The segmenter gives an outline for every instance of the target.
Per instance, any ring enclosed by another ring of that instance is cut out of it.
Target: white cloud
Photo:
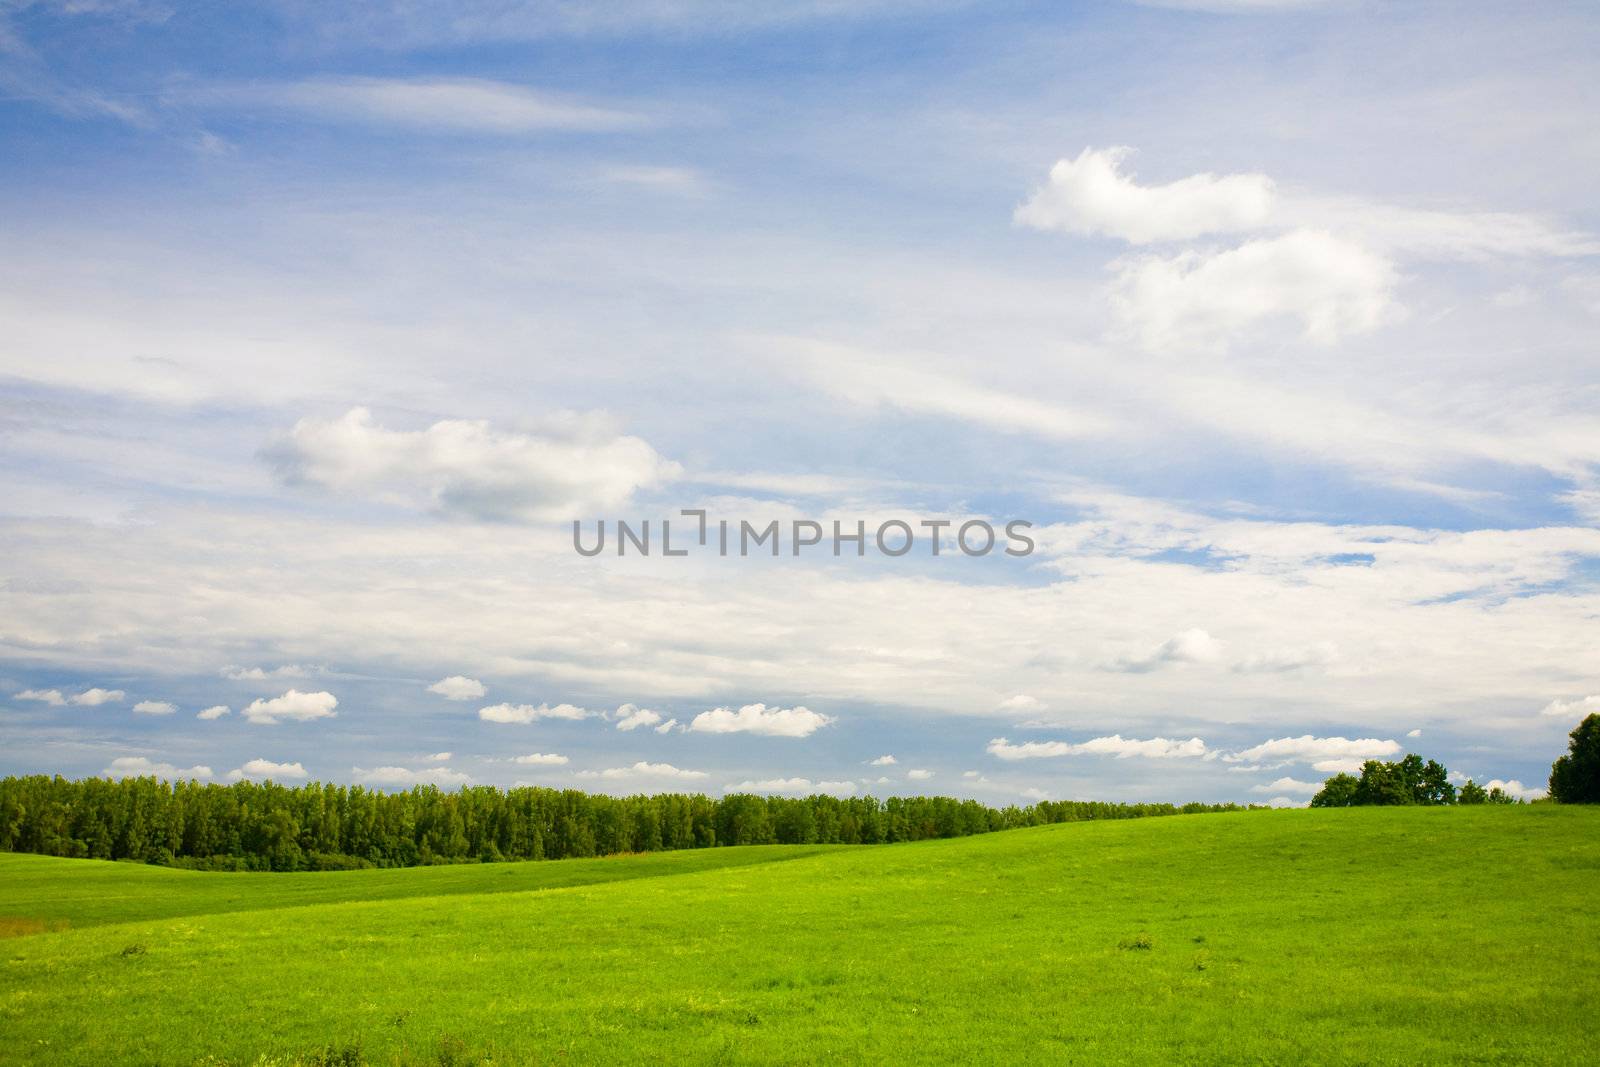
[[[1352,197],[1301,195],[1286,198],[1278,215],[1285,225],[1332,230],[1378,252],[1399,254],[1412,259],[1473,262],[1506,257],[1571,258],[1600,254],[1600,241],[1592,234],[1560,228],[1537,216],[1500,212],[1455,212],[1413,208]],[[1522,306],[1533,291],[1520,286],[1500,292],[1493,301],[1499,306]]]
[[[150,776],[169,780],[210,779],[214,777],[212,769],[201,764],[182,769],[165,762],[156,762],[144,757],[118,757],[102,773],[105,777],[120,778]]]
[[[461,701],[483,697],[487,690],[480,681],[459,675],[444,678],[427,687],[427,691],[453,701]]]
[[[1162,759],[1179,758],[1203,758],[1209,753],[1202,739],[1195,737],[1185,740],[1168,739],[1159,737],[1143,740],[1112,735],[1078,743],[1057,741],[1027,742],[1015,746],[1005,738],[992,739],[985,750],[999,758],[1013,761],[1034,758],[1049,758],[1080,755],[1109,755],[1118,758],[1136,757]]]
[[[652,165],[619,164],[602,167],[596,175],[601,183],[688,197],[704,196],[711,186],[699,171],[687,167]]]
[[[683,728],[675,717],[664,722],[654,728],[654,732],[664,735],[676,730],[682,730]]]
[[[131,710],[136,713],[151,715],[169,715],[175,713],[177,709],[176,705],[169,702],[159,701],[142,701],[135,704]]]
[[[355,408],[335,420],[303,419],[263,452],[284,483],[366,495],[385,501],[478,520],[544,521],[621,508],[636,490],[660,484],[682,473],[677,464],[662,458],[642,439],[619,435],[600,419],[576,417],[552,421],[543,434],[497,431],[484,421],[444,420],[418,431],[390,430],[376,424],[367,408]]]
[[[1309,645],[1273,649],[1252,655],[1235,664],[1234,669],[1242,673],[1282,673],[1313,666],[1327,666],[1339,660],[1338,646],[1332,642],[1317,642]]]
[[[1023,712],[1039,710],[1042,706],[1041,702],[1031,695],[1023,694],[1018,694],[1001,701],[997,706],[997,710],[1004,711]]]
[[[1198,11],[1219,14],[1266,14],[1295,11],[1327,6],[1331,0],[1133,0],[1142,6]]]
[[[322,120],[506,136],[551,131],[602,131],[639,127],[647,121],[641,114],[577,102],[510,83],[468,78],[418,78],[324,77],[286,83],[211,87],[186,93],[185,100],[198,105],[234,108],[262,107],[291,111]]]
[[[566,765],[571,761],[565,755],[541,753],[532,753],[524,755],[513,757],[512,762],[523,765],[542,765],[547,766]]]
[[[227,777],[235,781],[246,778],[303,779],[309,777],[309,773],[300,762],[275,762],[260,758],[256,758],[229,772]]]
[[[932,779],[936,773],[927,769],[911,769],[906,772],[907,779],[913,781],[924,781]]]
[[[1347,759],[1333,759],[1319,760],[1312,763],[1313,770],[1327,774],[1359,774],[1366,760],[1349,758]]]
[[[94,687],[73,695],[66,699],[69,704],[84,706],[98,706],[109,703],[122,701],[125,697],[125,692],[121,690],[110,690]]]
[[[1413,729],[1407,732],[1405,736],[1412,739],[1419,738],[1422,736],[1422,730],[1419,728]]]
[[[1600,713],[1600,695],[1592,695],[1569,700],[1553,700],[1542,708],[1540,712],[1542,716],[1580,720],[1593,713]]]
[[[30,689],[14,694],[14,699],[39,702],[54,706],[62,706],[67,702],[59,689],[40,690]]]
[[[1282,235],[1252,240],[1232,249],[1215,252],[1185,251],[1169,257],[1137,257],[1119,263],[1113,295],[1114,308],[1128,330],[1148,348],[1162,350],[1216,349],[1266,321],[1288,320],[1297,324],[1307,340],[1326,346],[1346,335],[1372,331],[1397,312],[1393,292],[1400,275],[1387,259],[1347,239],[1318,230],[1296,230]]]
[[[1395,755],[1401,752],[1402,746],[1397,741],[1366,738],[1353,740],[1342,737],[1319,737],[1303,735],[1270,740],[1224,757],[1233,762],[1266,763],[1312,763],[1318,771],[1343,768],[1347,761],[1361,761]]]
[[[869,761],[869,766],[890,766],[894,765],[899,761],[891,754],[886,754]]]
[[[624,704],[619,707],[615,713],[619,720],[616,725],[616,729],[623,731],[631,731],[641,727],[653,727],[663,722],[662,717],[658,712],[648,709],[639,708],[632,704]]]
[[[858,785],[853,781],[815,781],[802,777],[745,781],[724,786],[724,793],[773,793],[803,795],[822,794],[838,796],[849,796],[857,793]]]
[[[1110,435],[1121,429],[1117,420],[1089,405],[1073,405],[1042,399],[1036,395],[994,388],[929,368],[926,357],[890,359],[855,348],[808,339],[769,338],[766,345],[790,357],[812,384],[839,398],[867,409],[882,409],[961,420],[1009,434],[1025,433],[1051,440],[1069,441]]]
[[[1526,786],[1517,779],[1507,780],[1493,779],[1483,785],[1485,790],[1491,791],[1497,788],[1506,794],[1514,798],[1526,800],[1533,800],[1546,796],[1547,790],[1543,788]]]
[[[305,693],[292,688],[281,696],[270,699],[257,699],[243,709],[242,714],[248,722],[260,725],[274,725],[284,720],[304,722],[334,716],[338,701],[334,695],[325,691]]]
[[[1015,222],[1038,229],[1116,237],[1137,244],[1187,239],[1207,234],[1257,229],[1267,222],[1274,203],[1274,183],[1263,174],[1212,175],[1199,173],[1164,185],[1140,186],[1120,168],[1132,151],[1127,146],[1104,149],[1085,148],[1075,160],[1061,159],[1052,167],[1047,183],[1014,213]]]
[[[708,773],[700,771],[681,769],[670,764],[639,761],[627,767],[610,768],[602,771],[584,771],[576,773],[579,778],[597,778],[609,780],[639,778],[698,780],[708,778]]]
[[[1191,663],[1196,664],[1214,662],[1220,658],[1223,644],[1203,629],[1193,628],[1178,633],[1144,656],[1119,658],[1108,664],[1108,669],[1132,673],[1146,673],[1167,664],[1180,663]]]
[[[481,708],[477,716],[484,721],[509,724],[529,724],[543,719],[578,720],[593,717],[596,713],[565,703],[552,706],[546,703],[537,706],[503,703]]]
[[[1322,784],[1318,782],[1305,782],[1286,776],[1269,783],[1251,786],[1251,792],[1261,794],[1285,794],[1290,793],[1312,795],[1321,790]]]
[[[229,667],[224,669],[222,673],[225,678],[236,681],[264,681],[287,678],[301,678],[316,674],[323,673],[321,668],[306,667],[295,664],[288,664],[270,669],[255,667]]]
[[[214,705],[206,708],[197,713],[196,718],[205,721],[213,721],[229,714],[231,710],[228,705]]]
[[[359,781],[369,785],[386,786],[406,786],[420,784],[451,785],[469,784],[472,780],[469,775],[444,767],[433,767],[414,769],[398,766],[382,766],[370,770],[352,766],[351,774]]]
[[[449,751],[442,751],[426,755],[424,759],[431,762],[446,762],[453,758],[453,753]]]
[[[786,709],[758,703],[742,706],[736,712],[724,706],[698,714],[691,722],[688,730],[709,733],[745,733],[794,738],[803,738],[836,721],[834,717],[812,711],[802,706]]]

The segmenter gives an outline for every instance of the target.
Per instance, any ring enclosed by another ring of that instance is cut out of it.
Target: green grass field
[[[315,1062],[328,1051],[380,1063],[1312,1063],[1592,1063],[1600,976],[1600,809],[1542,806],[1281,811],[1071,824],[959,839],[875,847],[722,849],[595,860],[313,874],[223,874],[0,854],[0,1060],[27,1063]]]

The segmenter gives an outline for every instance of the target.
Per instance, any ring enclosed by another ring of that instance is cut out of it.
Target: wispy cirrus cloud
[[[297,81],[207,86],[186,89],[172,102],[210,109],[292,112],[319,121],[402,127],[422,131],[508,136],[560,131],[606,132],[641,128],[651,121],[641,112],[586,102],[512,83],[478,78],[385,78],[348,76],[314,78]]]

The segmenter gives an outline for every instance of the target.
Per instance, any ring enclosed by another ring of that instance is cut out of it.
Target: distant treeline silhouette
[[[1054,800],[1002,808],[946,797],[774,797],[736,793],[715,799],[697,793],[619,797],[537,787],[509,789],[475,785],[448,792],[426,784],[393,793],[319,782],[295,787],[245,781],[227,785],[145,778],[68,780],[57,775],[0,778],[0,850],[213,869],[294,871],[546,859],[749,844],[873,844],[961,836],[1041,824],[1241,810],[1236,804],[1131,804]]]

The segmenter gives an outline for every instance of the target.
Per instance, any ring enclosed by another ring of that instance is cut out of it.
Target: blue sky
[[[456,4],[445,14],[389,3],[193,5],[102,2],[0,4],[0,544],[0,772],[175,772],[372,782],[529,782],[621,791],[691,788],[956,793],[1001,803],[1041,797],[1302,802],[1331,769],[1410,749],[1533,795],[1575,721],[1600,706],[1600,222],[1591,192],[1600,152],[1594,109],[1600,22],[1588,4],[1533,4],[1510,26],[1495,5],[1236,2],[1149,4]],[[1029,519],[1040,546],[1029,558],[582,559],[571,550],[570,520],[665,518],[695,506],[733,520]]]

